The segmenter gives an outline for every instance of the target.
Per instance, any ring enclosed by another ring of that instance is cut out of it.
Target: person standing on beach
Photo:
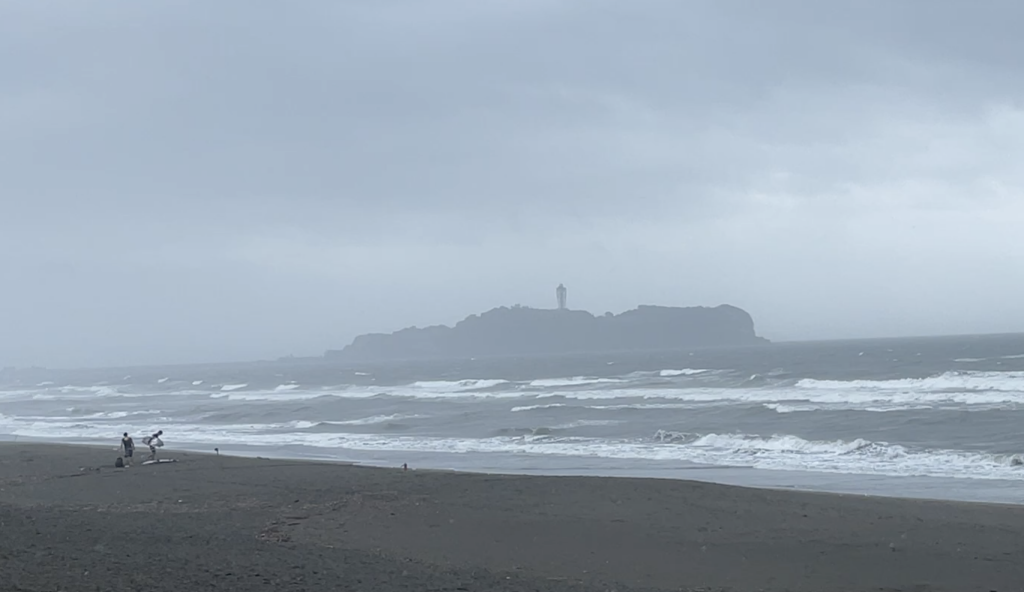
[[[130,468],[135,445],[132,439],[127,432],[124,432],[121,444],[123,451],[123,457],[125,466]]]
[[[147,460],[156,460],[157,448],[164,444],[160,438],[163,432],[161,430],[151,436],[145,438],[143,442],[149,446],[150,450],[150,454]]]

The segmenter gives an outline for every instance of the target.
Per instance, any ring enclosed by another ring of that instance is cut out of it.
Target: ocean
[[[478,359],[456,361],[350,365],[306,359],[251,363],[76,371],[6,371],[0,375],[0,440],[110,444],[110,466],[122,431],[141,437],[163,429],[166,457],[182,451],[346,461],[385,466],[529,474],[637,476],[707,480],[741,485],[894,496],[1024,503],[1024,335],[978,336],[795,343],[689,351]]]

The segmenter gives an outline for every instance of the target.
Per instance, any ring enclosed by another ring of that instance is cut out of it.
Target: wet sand
[[[1015,591],[1024,588],[1024,507],[892,499],[750,489],[696,482],[633,479],[501,476],[367,468],[336,464],[210,456],[164,451],[179,463],[115,470],[113,449],[3,443],[0,447],[0,589],[19,591],[286,591],[345,590],[375,592],[408,591],[773,591]]]

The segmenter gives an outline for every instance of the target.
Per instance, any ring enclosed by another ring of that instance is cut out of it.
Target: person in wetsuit
[[[123,461],[126,467],[130,467],[135,446],[133,440],[126,431],[121,441],[121,445],[123,452]]]

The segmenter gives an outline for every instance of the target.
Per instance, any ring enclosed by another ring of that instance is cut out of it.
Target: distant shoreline
[[[0,378],[5,373],[53,372],[133,372],[163,370],[167,371],[184,368],[245,367],[273,364],[288,364],[297,362],[313,364],[339,364],[338,360],[327,358],[323,354],[302,356],[280,356],[273,358],[214,361],[205,361],[133,364],[124,365],[68,366],[0,366]],[[1024,332],[1000,332],[996,333],[915,335],[806,339],[773,339],[756,347],[781,347],[820,344],[835,344],[880,341],[949,340],[975,338],[991,338],[1024,336]],[[675,351],[687,351],[713,348],[671,348],[648,350],[652,353],[665,353]],[[595,352],[566,352],[558,355],[596,355]],[[636,353],[636,350],[625,350],[625,352],[608,351],[599,354]],[[740,348],[749,346],[721,346],[721,348],[735,347]],[[548,356],[553,354],[541,353],[536,356]],[[443,361],[451,358],[441,358],[435,361]],[[357,364],[361,362],[344,362],[348,364]],[[334,349],[330,349],[326,351],[341,351]],[[504,355],[492,357],[510,357]],[[381,362],[392,362],[392,360],[385,360]],[[399,364],[402,360],[393,360]],[[479,356],[484,359],[490,356]]]

